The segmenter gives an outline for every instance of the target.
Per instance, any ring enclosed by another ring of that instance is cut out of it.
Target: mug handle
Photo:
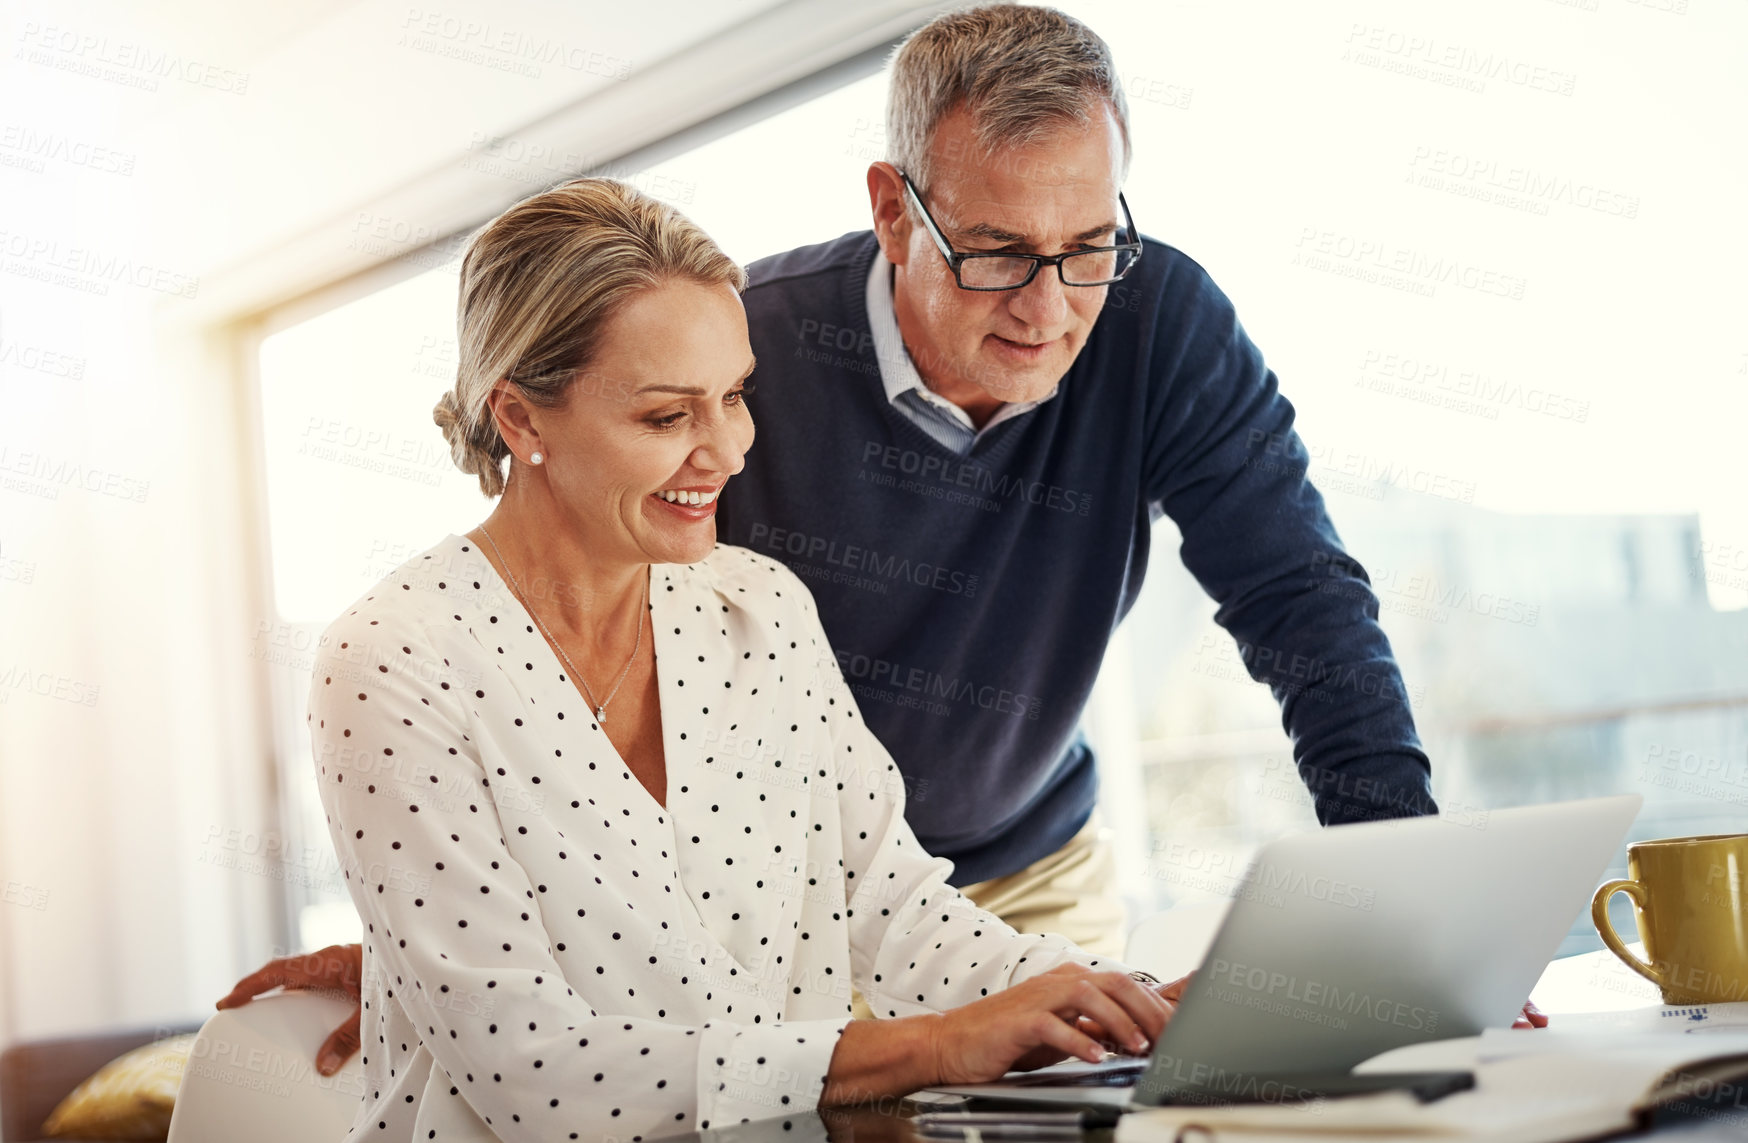
[[[1659,969],[1635,956],[1627,949],[1614,929],[1608,915],[1608,903],[1616,892],[1626,892],[1642,912],[1646,904],[1644,886],[1634,880],[1611,880],[1602,885],[1594,894],[1591,908],[1593,923],[1605,945],[1630,968],[1660,988],[1664,986],[1663,975]]]

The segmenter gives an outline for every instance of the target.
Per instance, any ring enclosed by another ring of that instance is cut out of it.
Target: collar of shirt
[[[977,439],[1002,422],[1026,413],[1058,395],[1060,384],[1038,401],[1004,403],[979,432],[965,410],[930,390],[923,381],[904,343],[898,326],[893,298],[893,267],[880,250],[876,250],[867,281],[866,306],[878,366],[886,397],[895,408],[911,419],[916,419],[911,406],[899,398],[906,393],[914,393],[931,409],[952,420]]]

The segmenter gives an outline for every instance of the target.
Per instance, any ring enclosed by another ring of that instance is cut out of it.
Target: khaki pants
[[[1126,909],[1115,888],[1115,863],[1111,832],[1096,809],[1086,825],[1059,849],[1016,873],[962,887],[961,891],[978,906],[994,914],[1020,933],[1052,933],[1061,935],[1088,952],[1118,957],[1124,952]],[[873,1014],[858,990],[852,992],[852,1014],[857,1018],[871,1018]]]

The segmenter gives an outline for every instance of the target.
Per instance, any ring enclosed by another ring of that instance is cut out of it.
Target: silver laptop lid
[[[1466,822],[1429,817],[1346,825],[1280,839],[1263,846],[1248,870],[1226,919],[1134,1091],[1136,1104],[1232,1095],[1274,1073],[1342,1073],[1375,1054],[1409,1043],[1477,1034],[1483,1027],[1509,1025],[1591,894],[1643,802],[1637,794],[1472,814]]]

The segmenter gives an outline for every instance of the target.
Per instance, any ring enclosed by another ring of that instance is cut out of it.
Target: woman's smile
[[[715,514],[718,497],[725,484],[718,484],[665,489],[651,494],[651,498],[658,505],[660,510],[687,522],[698,522],[711,519]]]

